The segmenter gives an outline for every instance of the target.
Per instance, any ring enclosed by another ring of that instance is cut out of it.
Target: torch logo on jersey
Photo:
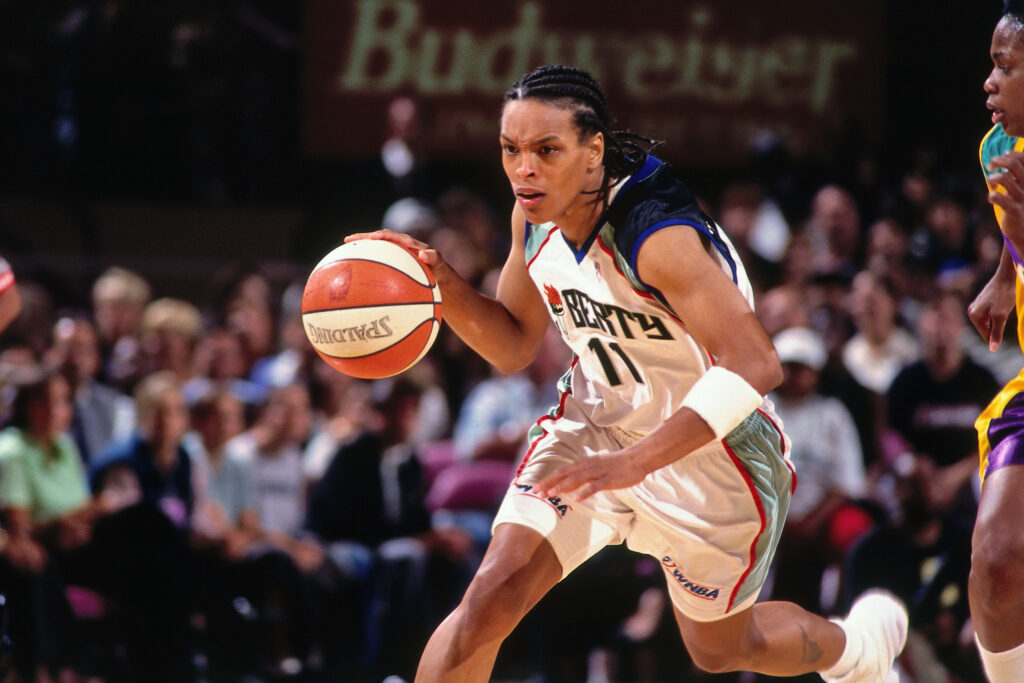
[[[565,311],[561,295],[557,289],[550,284],[544,283],[544,290],[548,304],[554,316],[555,323],[557,328],[563,337],[567,337],[567,330],[564,318]]]

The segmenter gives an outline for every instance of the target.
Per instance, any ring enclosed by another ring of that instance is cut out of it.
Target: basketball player
[[[1024,681],[1024,524],[1024,466],[1024,370],[998,393],[977,421],[983,486],[972,542],[972,567],[969,584],[969,599],[980,655],[989,680],[995,683]],[[994,125],[981,143],[980,156],[989,194],[1005,242],[999,268],[968,309],[969,318],[993,351],[1000,345],[1008,315],[1017,304],[1018,338],[1024,343],[1024,190],[1024,1],[1004,2],[1004,14],[993,30],[990,54],[994,67],[983,85]]]
[[[783,526],[795,477],[786,456],[788,443],[764,395],[782,379],[778,357],[752,311],[750,286],[736,252],[718,226],[700,210],[691,192],[649,150],[655,141],[612,129],[603,90],[588,73],[569,67],[549,65],[524,76],[505,96],[500,135],[502,161],[516,199],[511,221],[512,246],[493,299],[475,292],[430,246],[387,231],[351,236],[390,239],[414,249],[435,274],[444,296],[446,321],[472,348],[503,371],[512,372],[530,364],[552,320],[576,356],[561,383],[561,402],[532,429],[529,448],[495,519],[491,544],[461,603],[432,636],[421,659],[416,681],[487,681],[502,640],[551,587],[605,545],[626,542],[631,549],[654,556],[663,567],[681,634],[695,664],[709,671],[752,670],[782,676],[818,671],[829,681],[884,681],[906,638],[907,613],[893,597],[879,592],[860,598],[847,619],[834,623],[788,603],[755,604]]]

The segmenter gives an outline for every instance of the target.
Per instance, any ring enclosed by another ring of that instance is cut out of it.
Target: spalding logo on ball
[[[321,358],[336,370],[354,377],[372,379],[387,377],[403,372],[421,360],[434,342],[442,321],[441,295],[431,270],[405,248],[389,241],[365,239],[343,244],[330,252],[314,267],[307,281],[302,298],[302,316],[306,335]]]

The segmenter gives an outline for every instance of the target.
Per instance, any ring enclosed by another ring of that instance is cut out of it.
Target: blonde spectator
[[[151,290],[147,281],[140,275],[130,270],[116,266],[108,269],[93,283],[92,294],[93,311],[102,341],[112,345],[120,338],[133,335],[136,331],[144,308],[151,298]]]
[[[144,310],[140,323],[140,335],[143,358],[146,370],[151,373],[162,370],[170,370],[181,381],[189,380],[193,372],[193,357],[195,348],[203,332],[202,318],[197,307],[183,300],[171,298],[161,298],[150,303]]]
[[[138,327],[145,307],[151,299],[151,289],[145,278],[130,270],[116,266],[108,269],[94,282],[91,293],[92,310],[100,340],[101,351],[107,360],[102,374],[112,384],[122,387],[130,386],[139,376],[139,356]]]

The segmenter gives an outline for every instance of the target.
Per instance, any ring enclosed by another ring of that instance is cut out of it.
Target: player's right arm
[[[349,235],[346,242],[364,238],[389,240],[413,250],[421,261],[431,268],[441,290],[444,318],[456,334],[486,360],[504,372],[511,373],[526,367],[536,356],[549,321],[545,305],[527,270],[525,258],[525,219],[517,204],[512,215],[512,246],[501,272],[495,299],[479,292],[446,263],[441,255],[428,245],[402,233],[386,230]]]

